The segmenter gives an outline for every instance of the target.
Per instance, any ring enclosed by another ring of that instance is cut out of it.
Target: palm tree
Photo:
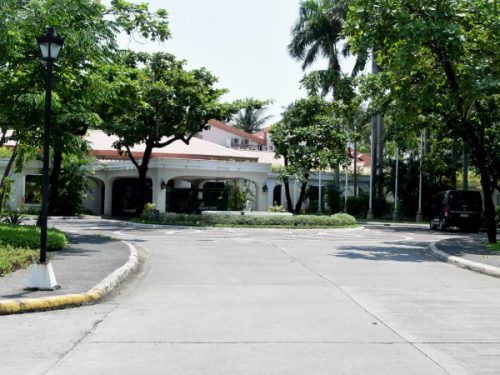
[[[232,121],[235,127],[240,129],[248,133],[253,133],[259,131],[267,120],[273,116],[269,115],[265,115],[266,108],[247,107],[243,109],[233,117]]]
[[[296,22],[292,28],[292,39],[288,47],[288,51],[292,57],[302,62],[302,69],[306,69],[309,66],[320,56],[325,57],[328,61],[328,71],[335,76],[340,75],[341,69],[338,57],[338,50],[337,46],[341,39],[341,34],[347,10],[346,2],[333,0],[304,0],[300,3],[299,12],[299,16]],[[323,89],[323,95],[325,95],[329,89],[333,87],[333,82],[330,86]]]
[[[302,69],[304,70],[314,62],[320,55],[328,59],[328,73],[331,74],[332,79],[323,84],[322,92],[322,96],[325,96],[331,88],[335,100],[335,82],[340,75],[341,69],[338,57],[338,51],[337,46],[341,38],[341,34],[347,10],[347,5],[346,0],[304,0],[300,2],[299,11],[299,17],[292,28],[292,39],[288,47],[288,51],[292,57],[302,62]],[[340,181],[340,177],[339,166],[337,166],[334,176],[334,183],[338,188]]]

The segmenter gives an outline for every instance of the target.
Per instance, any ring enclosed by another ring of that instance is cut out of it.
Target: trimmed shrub
[[[283,206],[279,205],[274,205],[267,210],[270,212],[286,212],[285,208]]]
[[[347,213],[354,216],[358,218],[365,218],[368,211],[369,205],[369,196],[366,194],[362,194],[357,196],[351,196],[347,198]]]
[[[15,247],[32,249],[36,250],[40,248],[40,228],[35,226],[23,225],[0,224],[0,245],[9,245]],[[67,237],[63,232],[53,228],[49,228],[47,235],[47,251],[56,251],[64,249],[68,243]]]
[[[169,225],[190,226],[235,226],[278,227],[334,227],[349,226],[357,224],[355,218],[348,214],[338,213],[331,216],[313,215],[240,215],[220,213],[216,214],[195,215],[170,213],[158,214],[143,213],[138,221],[143,222]]]
[[[8,245],[0,245],[0,275],[4,275],[26,267],[35,262],[38,256],[38,252],[33,249],[22,248],[18,248]]]
[[[333,186],[328,186],[326,190],[325,197],[326,203],[328,204],[331,213],[341,212],[344,208],[343,202],[340,191],[335,187]]]

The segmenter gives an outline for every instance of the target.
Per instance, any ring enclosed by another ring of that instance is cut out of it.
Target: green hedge
[[[35,226],[23,225],[0,224],[0,248],[9,245],[13,247],[22,248],[33,249],[35,250],[40,249],[40,228]],[[55,251],[64,249],[68,243],[66,235],[61,231],[52,228],[48,229],[47,240],[47,251]]]
[[[5,275],[9,273],[13,272],[19,269],[25,268],[36,261],[38,257],[38,251],[33,249],[19,248],[13,247],[9,245],[0,245],[0,275]]]
[[[334,227],[351,226],[356,224],[355,218],[348,214],[338,213],[331,216],[309,215],[298,215],[294,216],[288,215],[246,215],[224,214],[225,213],[200,215],[166,213],[162,214],[153,212],[148,212],[142,214],[138,221],[146,223],[153,223],[169,225],[192,226],[247,226],[270,227]]]

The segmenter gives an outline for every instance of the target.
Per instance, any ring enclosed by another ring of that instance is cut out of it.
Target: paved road
[[[372,227],[364,229],[327,230],[161,229],[136,228],[127,223],[73,220],[54,223],[65,230],[91,234],[104,232],[131,242],[147,255],[143,271],[116,296],[101,304],[75,309],[0,317],[0,371],[6,374],[121,374],[172,374],[176,375],[231,374],[315,374],[500,374],[500,280],[455,267],[432,258],[425,250],[429,242],[464,234],[438,233],[415,227]]]

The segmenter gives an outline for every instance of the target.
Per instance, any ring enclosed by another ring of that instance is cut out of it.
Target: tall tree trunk
[[[374,205],[375,201],[374,197],[375,193],[375,188],[377,181],[377,135],[378,131],[377,120],[377,116],[372,118],[371,143],[371,160],[370,177],[369,200],[369,211],[367,215],[367,219],[371,219],[375,216],[374,211]]]
[[[5,200],[7,196],[6,186],[8,177],[9,177],[12,167],[17,156],[18,143],[17,141],[12,152],[12,154],[6,167],[4,173],[0,182],[0,212],[2,212],[5,204]]]
[[[0,133],[0,146],[3,146],[6,142],[6,134],[8,129],[6,127],[2,127]]]
[[[285,189],[285,194],[287,205],[287,211],[291,213],[293,213],[294,212],[293,207],[293,203],[291,197],[289,182],[289,181],[288,177],[284,177],[286,178],[283,178],[283,182]]]
[[[370,194],[372,195],[372,206],[373,204],[373,198],[375,198],[379,201],[382,195],[382,181],[383,145],[383,134],[381,133],[383,130],[383,123],[382,116],[379,114],[372,119],[372,138],[371,142],[372,148],[372,190]],[[376,62],[376,52],[374,50],[372,56],[372,67],[371,65],[372,74],[378,74],[380,70]]]
[[[481,185],[483,190],[484,208],[484,215],[486,220],[487,234],[489,243],[496,243],[497,241],[496,231],[495,208],[493,201],[493,195],[494,189],[493,180],[489,171],[486,152],[481,142],[474,131],[473,125],[466,118],[462,118],[462,120],[465,132],[465,141],[470,151],[470,155],[475,159],[478,170],[479,168]]]
[[[138,167],[139,179],[139,190],[137,199],[136,204],[136,214],[139,215],[143,213],[145,203],[147,203],[147,174],[149,167],[149,161],[150,161],[153,149],[153,142],[148,139],[146,142],[146,146],[141,163]]]
[[[492,197],[493,193],[493,185],[491,176],[488,167],[486,151],[484,145],[484,134],[478,134],[472,122],[467,118],[469,110],[465,106],[453,65],[447,58],[444,58],[443,53],[437,45],[435,50],[438,62],[442,65],[443,69],[448,81],[449,88],[455,99],[456,112],[460,115],[460,120],[464,133],[464,140],[469,147],[470,155],[476,160],[477,166],[480,172],[481,183],[483,191],[484,205],[488,239],[489,243],[496,243],[496,231],[495,210]]]
[[[354,159],[353,164],[354,162],[353,169],[354,167],[353,176],[353,181],[354,197],[358,196],[357,195],[357,143],[356,140],[353,144]]]
[[[462,186],[462,190],[468,190],[469,185],[468,180],[468,170],[469,158],[468,156],[465,141],[463,146],[462,165],[462,171],[463,179]]]
[[[452,150],[451,159],[452,157],[451,165],[452,167],[450,179],[451,181],[451,186],[453,190],[455,190],[457,186],[457,154],[455,140],[452,145]]]
[[[50,179],[50,186],[49,207],[48,211],[51,216],[57,213],[58,204],[59,196],[59,180],[61,172],[63,155],[61,150],[54,150],[53,163],[52,167],[52,171]],[[58,212],[62,215],[64,213]]]
[[[296,204],[294,212],[296,214],[300,214],[301,209],[302,205],[305,195],[306,188],[307,186],[307,182],[303,182],[305,183],[302,183],[300,193],[299,198]]]
[[[384,181],[384,144],[385,140],[384,117],[381,115],[377,115],[377,176],[376,180],[377,182],[376,186],[377,194],[377,198],[380,203],[385,199],[383,179]]]

